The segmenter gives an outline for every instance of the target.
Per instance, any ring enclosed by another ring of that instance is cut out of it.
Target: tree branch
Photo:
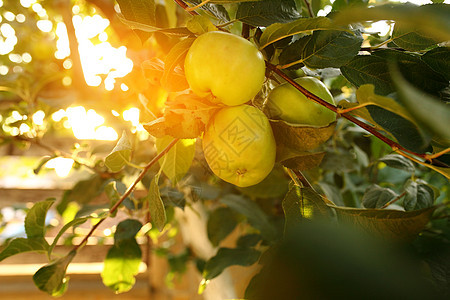
[[[129,196],[136,186],[143,178],[149,169],[157,162],[177,143],[179,139],[175,138],[168,146],[151,160],[145,167],[134,181],[128,188],[126,191],[109,211],[109,215],[113,214],[120,206],[125,199]],[[84,246],[89,238],[99,226],[103,221],[107,219],[107,217],[99,220],[99,222],[94,225],[89,232],[78,245],[75,246],[72,251],[77,251],[79,248]]]
[[[192,10],[188,10],[191,8],[182,0],[174,0],[177,4],[190,14],[193,15],[198,15],[198,13]]]

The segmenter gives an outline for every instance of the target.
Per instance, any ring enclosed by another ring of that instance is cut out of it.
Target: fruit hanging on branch
[[[240,106],[226,107],[222,109],[215,114],[205,130],[203,138],[203,150],[205,158],[212,171],[220,178],[239,187],[244,187],[254,185],[262,181],[270,172],[274,166],[276,153],[276,146],[274,136],[269,122],[265,114],[255,107],[248,105],[238,105]]]
[[[185,62],[185,74],[190,87],[194,93],[201,97],[212,95],[213,101],[230,106],[240,105],[252,99],[261,90],[265,77],[265,64],[263,56],[255,46],[247,40],[239,36],[224,32],[218,31],[212,31],[201,35],[198,37],[188,51]]]
[[[271,90],[266,101],[265,108],[268,114],[271,119],[281,119],[291,124],[316,127],[323,127],[328,125],[336,120],[336,113],[317,103],[313,102],[289,83],[283,83]],[[319,80],[313,77],[301,77],[294,80],[299,84],[313,94],[334,105],[334,100],[331,94],[325,85]]]

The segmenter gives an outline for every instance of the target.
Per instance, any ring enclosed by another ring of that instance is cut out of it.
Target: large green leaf
[[[164,173],[174,184],[184,177],[191,165],[195,154],[195,139],[180,139],[159,162]],[[167,136],[165,137],[156,139],[156,146],[158,153],[164,150],[174,138]]]
[[[100,195],[103,191],[103,186],[105,179],[98,174],[94,174],[88,178],[83,180],[78,181],[72,189],[68,191],[68,193],[64,195],[63,201],[65,204],[73,201],[77,202],[81,204],[86,204],[92,201],[96,197]]]
[[[407,50],[412,51],[417,51],[422,50],[427,48],[438,43],[435,39],[430,38],[419,31],[414,30],[409,27],[404,26],[402,23],[396,23],[392,34],[392,38],[394,43],[400,47]]]
[[[71,251],[68,255],[50,263],[41,268],[34,274],[33,279],[36,286],[41,290],[53,296],[59,296],[63,294],[67,288],[68,278],[66,278],[66,271],[67,267],[72,260],[76,254],[76,251]]]
[[[116,145],[113,149],[111,153],[105,158],[105,164],[109,169],[110,171],[115,172],[119,172],[130,160],[131,156],[132,146],[125,131],[124,130],[121,137]]]
[[[211,242],[213,246],[218,246],[220,242],[230,234],[234,229],[237,225],[239,221],[239,215],[234,211],[227,207],[220,207],[212,211],[208,219],[207,226],[207,231],[208,237]]]
[[[367,0],[335,0],[332,5],[332,11],[339,11],[346,8],[357,7],[366,7],[369,1]]]
[[[391,154],[384,156],[377,161],[385,163],[388,166],[394,168],[406,171],[410,173],[411,173],[415,172],[415,168],[413,163],[410,160],[399,154]]]
[[[437,47],[427,52],[421,56],[422,61],[423,61],[435,71],[441,74],[448,80],[450,80],[450,47]]]
[[[450,15],[450,5],[446,4],[432,4],[420,6],[409,4],[387,4],[367,8],[363,7],[355,7],[343,10],[334,15],[333,18],[337,24],[344,25],[367,21],[392,20],[399,22],[409,27],[420,31],[428,36],[438,40],[450,40],[450,18],[447,17]]]
[[[231,20],[230,19],[228,12],[224,7],[223,5],[219,4],[219,2],[213,0],[212,3],[206,3],[205,5],[201,6],[201,9],[205,11],[214,17],[223,22],[227,22]],[[186,2],[196,5],[202,2],[204,0],[187,0]],[[243,1],[231,1],[234,2],[245,2]]]
[[[207,261],[203,273],[203,277],[207,280],[213,279],[222,273],[224,269],[232,265],[249,266],[257,262],[260,256],[260,252],[254,249],[248,248],[219,248],[219,249],[216,255]]]
[[[40,252],[44,253],[48,250],[49,246],[46,240],[40,236],[36,238],[17,238],[13,239],[4,247],[0,253],[0,262],[5,259],[11,256],[22,253],[29,252]]]
[[[332,22],[329,18],[323,17],[317,17],[315,18],[303,18],[287,23],[276,23],[271,25],[266,28],[261,36],[259,41],[261,49],[267,46],[284,38],[299,34],[310,34],[310,32],[316,30],[338,29]]]
[[[25,231],[28,238],[43,238],[45,235],[45,219],[48,211],[55,201],[53,200],[47,200],[35,203],[28,213],[25,219]]]
[[[344,65],[357,55],[360,49],[363,39],[359,32],[352,33],[347,31],[325,30],[320,30],[313,33],[310,39],[307,40],[305,44],[303,40],[300,40],[287,47],[280,57],[280,62],[283,64],[287,64],[292,65],[302,63],[312,69],[319,69],[331,67],[340,67]]]
[[[407,212],[403,211],[383,209],[360,209],[344,207],[340,207],[329,205],[331,207],[335,209],[339,221],[342,222],[347,223],[365,230],[369,233],[387,239],[410,241],[414,239],[425,227],[425,226],[430,220],[435,207],[412,211]]]
[[[286,23],[298,19],[300,15],[297,10],[296,5],[294,0],[263,0],[259,1],[245,3],[241,3],[238,8],[236,15],[236,19],[252,26],[264,26],[266,27],[274,23]]]
[[[151,183],[148,194],[147,193],[146,200],[148,201],[149,209],[150,214],[152,222],[161,233],[166,223],[167,219],[164,204],[161,198],[160,193],[158,182],[159,180],[159,175],[157,175],[152,179]]]
[[[388,66],[383,58],[371,55],[359,55],[355,57],[348,63],[340,68],[345,78],[357,87],[359,87],[364,84],[373,84],[375,87],[375,93],[379,95],[386,95],[394,91],[390,78]]]
[[[245,216],[249,224],[260,231],[260,234],[268,241],[272,241],[276,239],[276,231],[273,225],[269,222],[269,218],[259,206],[254,202],[244,197],[236,195],[228,195],[220,199],[220,203],[221,202],[237,212]]]

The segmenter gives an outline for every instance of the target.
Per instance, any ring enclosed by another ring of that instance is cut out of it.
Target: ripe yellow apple
[[[265,114],[255,107],[248,105],[240,105],[222,108],[215,114],[205,130],[203,138],[203,150],[206,161],[211,169],[217,176],[226,181],[240,187],[245,187],[257,184],[263,180],[271,171],[275,163],[276,145],[272,130],[269,122]]]
[[[283,83],[270,91],[266,104],[266,107],[269,117],[275,119],[280,119],[292,124],[319,127],[326,126],[336,120],[336,113],[309,99],[289,83]],[[329,103],[334,104],[334,100],[331,94],[325,85],[319,80],[313,77],[301,77],[294,80],[299,84],[306,89]]]
[[[202,98],[212,94],[214,101],[220,103],[230,106],[240,105],[252,99],[260,90],[264,81],[265,75],[265,64],[263,56],[255,46],[247,40],[239,36],[219,31],[211,31],[201,35],[194,41],[187,54],[185,61],[185,72],[186,78],[192,91]]]

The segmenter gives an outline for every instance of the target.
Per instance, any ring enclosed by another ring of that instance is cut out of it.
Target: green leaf
[[[245,3],[241,3],[238,8],[236,15],[236,19],[252,26],[262,26],[266,27],[274,23],[286,23],[298,19],[300,15],[297,10],[296,5],[294,0],[280,0],[276,1],[270,0],[262,0],[258,1]]]
[[[110,208],[114,206],[120,198],[120,195],[117,189],[117,181],[110,181],[105,187],[105,193],[107,196],[110,202]],[[117,213],[117,211],[115,211],[114,214],[111,215],[111,217],[115,217]]]
[[[146,197],[149,204],[149,210],[152,222],[161,233],[164,227],[167,220],[166,215],[165,207],[160,195],[159,187],[158,183],[159,179],[159,175],[156,175],[153,179],[151,183],[149,191]]]
[[[181,37],[185,37],[193,34],[186,27],[166,28],[160,28],[155,26],[149,25],[126,19],[118,15],[118,17],[122,23],[123,23],[132,29],[143,31],[149,33],[160,33],[164,34],[168,36]]]
[[[348,63],[340,68],[342,73],[348,81],[357,87],[359,87],[364,84],[373,84],[375,87],[375,93],[379,95],[386,95],[394,91],[394,89],[390,79],[388,67],[384,58],[371,55],[359,55],[355,57]]]
[[[200,35],[209,31],[213,31],[218,29],[217,28],[211,21],[208,17],[200,15],[194,15],[187,21],[186,26],[190,32],[194,33],[195,34]]]
[[[245,195],[251,198],[272,198],[281,197],[286,194],[288,190],[288,186],[289,182],[282,168],[274,168],[264,180],[259,183],[255,185],[243,188],[238,187],[238,190],[242,192]]]
[[[413,123],[396,114],[377,106],[368,106],[367,109],[369,111],[372,118],[375,122],[377,124],[394,137],[400,145],[411,151],[418,153],[424,153],[430,151],[429,142],[430,144],[431,137],[421,130]]]
[[[384,163],[388,166],[394,168],[407,171],[408,172],[413,173],[415,172],[415,168],[413,163],[408,159],[401,155],[397,154],[389,154],[379,159],[378,161]]]
[[[287,63],[291,65],[301,63],[305,64],[309,69],[319,69],[331,67],[341,67],[347,63],[358,54],[363,40],[362,35],[358,32],[354,33],[343,31],[328,30],[324,31],[315,31],[310,39],[304,45],[299,43],[299,47],[297,50],[289,48],[298,47],[297,43],[295,43],[285,49],[291,53],[297,53],[297,56],[289,57],[283,56],[283,63],[286,63],[288,59],[292,60]]]
[[[261,36],[259,41],[261,49],[271,44],[287,37],[299,34],[310,34],[312,31],[317,30],[338,29],[336,25],[335,27],[332,22],[329,18],[323,17],[317,17],[315,18],[303,18],[287,23],[276,23],[271,25],[266,28]]]
[[[103,185],[105,181],[99,174],[95,174],[90,177],[86,179],[78,181],[72,189],[64,196],[63,201],[67,203],[74,201],[82,204],[86,204],[93,200],[96,197],[100,195],[103,191]]]
[[[139,267],[141,260],[141,251],[138,244],[134,239],[120,245],[115,245],[109,250],[104,263],[104,268],[101,274],[104,285],[110,288],[116,293],[121,293],[129,291],[135,285],[135,275],[137,275],[139,271]]]
[[[33,280],[36,286],[41,290],[48,293],[49,295],[54,296],[62,295],[66,291],[67,287],[68,278],[66,278],[66,271],[67,267],[72,260],[76,254],[76,251],[71,251],[68,255],[50,263],[39,269],[33,276]]]
[[[433,4],[418,6],[410,4],[405,4],[392,4],[380,5],[367,8],[363,7],[355,7],[343,10],[333,16],[333,20],[340,25],[344,25],[368,21],[393,20],[411,28],[418,30],[430,37],[439,40],[450,40],[450,21],[448,17],[450,14],[450,5],[446,4]]]
[[[244,197],[230,194],[220,199],[220,202],[226,205],[237,212],[243,215],[247,218],[248,223],[255,228],[259,230],[264,239],[268,241],[272,241],[276,239],[277,235],[276,231],[274,227],[269,221],[268,217],[258,205],[254,202]]]
[[[220,3],[217,1],[210,1],[214,3],[207,3],[200,8],[219,20],[223,22],[229,22],[230,18],[228,12],[222,5],[216,4],[215,3]],[[195,5],[199,4],[200,2],[204,0],[189,0],[185,1]],[[245,2],[243,1],[231,1],[234,2]]]
[[[132,147],[128,137],[125,130],[122,135],[118,142],[112,151],[105,159],[105,164],[109,169],[110,171],[115,172],[119,172],[126,164],[130,162]]]
[[[141,222],[137,220],[133,219],[126,219],[118,224],[114,235],[114,240],[115,244],[119,244],[123,242],[126,242],[131,239],[134,239],[137,233],[138,233],[142,226]]]
[[[332,5],[332,11],[338,11],[342,10],[346,8],[362,6],[366,7],[369,1],[367,0],[335,0]]]
[[[448,80],[450,80],[450,47],[437,47],[427,52],[421,56],[421,60],[423,61],[435,71],[441,74]]]
[[[235,265],[246,266],[250,266],[257,262],[260,256],[260,252],[254,249],[248,248],[219,248],[219,249],[216,255],[207,261],[203,273],[203,278],[207,280],[213,279],[222,273],[224,269],[230,266]]]
[[[405,108],[405,107],[398,103],[394,98],[388,97],[378,95],[374,93],[375,87],[371,84],[365,84],[360,86],[356,92],[356,99],[360,105],[369,105],[373,104],[398,115],[405,119],[409,120],[409,121],[414,123],[414,119]]]
[[[38,237],[36,238],[17,238],[13,239],[4,247],[0,253],[0,261],[1,261],[11,256],[22,253],[29,252],[40,252],[45,253],[49,247],[47,242],[44,238]]]
[[[369,233],[386,239],[406,241],[411,241],[424,229],[426,224],[430,221],[432,214],[436,207],[427,208],[425,209],[406,212],[402,211],[385,209],[360,209],[344,207],[340,207],[328,205],[336,210],[338,221],[359,227]]]
[[[429,47],[438,43],[435,39],[429,38],[429,36],[425,35],[419,31],[414,31],[416,30],[410,28],[401,23],[396,23],[393,30],[392,37],[394,43],[398,46],[406,50],[413,51],[417,51],[425,49]]]
[[[77,226],[83,224],[85,221],[91,217],[84,217],[82,218],[76,218],[64,225],[57,234],[54,239],[47,252],[50,258],[53,251],[53,250],[57,244],[57,243],[59,239],[69,228]]]
[[[127,20],[133,21],[139,23],[150,25],[156,25],[156,6],[154,0],[117,0],[118,5],[119,4],[121,12]],[[138,35],[143,42],[151,36],[147,33],[143,32],[137,32]]]
[[[170,91],[180,91],[189,87],[185,83],[181,83],[179,79],[179,75],[175,74],[175,68],[180,65],[184,67],[184,60],[188,51],[195,39],[193,38],[188,38],[182,40],[173,46],[165,58],[164,63],[164,70],[163,75],[161,79],[161,85],[165,88]]]
[[[240,236],[236,243],[237,248],[248,248],[255,247],[261,240],[261,235],[257,234],[248,234],[246,235]]]
[[[174,184],[184,177],[191,165],[195,154],[195,139],[181,139],[174,145],[164,157],[163,159],[159,161],[163,172]],[[156,146],[158,153],[164,150],[167,146],[174,138],[167,136],[165,137],[156,139]]]
[[[43,238],[45,235],[45,221],[46,215],[48,211],[55,201],[53,200],[47,200],[35,203],[28,213],[25,219],[25,231],[29,239],[34,238]]]
[[[239,221],[239,216],[234,211],[227,207],[219,207],[211,213],[208,219],[207,226],[207,231],[208,237],[211,242],[213,246],[218,246],[220,242],[230,234],[234,229],[237,225]]]
[[[285,216],[285,232],[293,228],[305,219],[312,219],[328,217],[330,213],[329,209],[320,195],[310,188],[302,188],[298,186],[293,186],[286,195],[282,202],[282,206]]]
[[[406,211],[410,211],[422,209],[431,207],[435,199],[435,194],[432,188],[426,184],[419,181],[414,181],[410,179],[405,185],[405,189],[406,193],[405,198],[403,201],[403,205]]]
[[[236,195],[227,195],[219,200],[221,202],[238,213],[239,213],[247,217],[247,220],[250,225],[259,230],[264,239],[268,241],[272,241],[276,239],[276,231],[273,225],[269,222],[269,218],[259,206],[254,202],[244,197]]]
[[[398,197],[398,194],[392,190],[388,188],[384,188],[379,186],[380,185],[373,184],[366,190],[363,196],[362,201],[364,208],[382,208],[386,204]]]
[[[279,147],[283,149],[284,153],[280,154],[277,148],[277,159],[279,158],[282,165],[288,168],[299,171],[308,170],[312,169],[320,165],[322,161],[325,156],[326,152],[298,152],[294,149],[290,149]]]
[[[424,127],[436,135],[444,139],[450,139],[450,131],[448,130],[450,127],[450,107],[444,102],[420,91],[404,79],[397,69],[393,68],[392,73],[395,85],[398,91],[399,98],[408,110],[419,122]]]

